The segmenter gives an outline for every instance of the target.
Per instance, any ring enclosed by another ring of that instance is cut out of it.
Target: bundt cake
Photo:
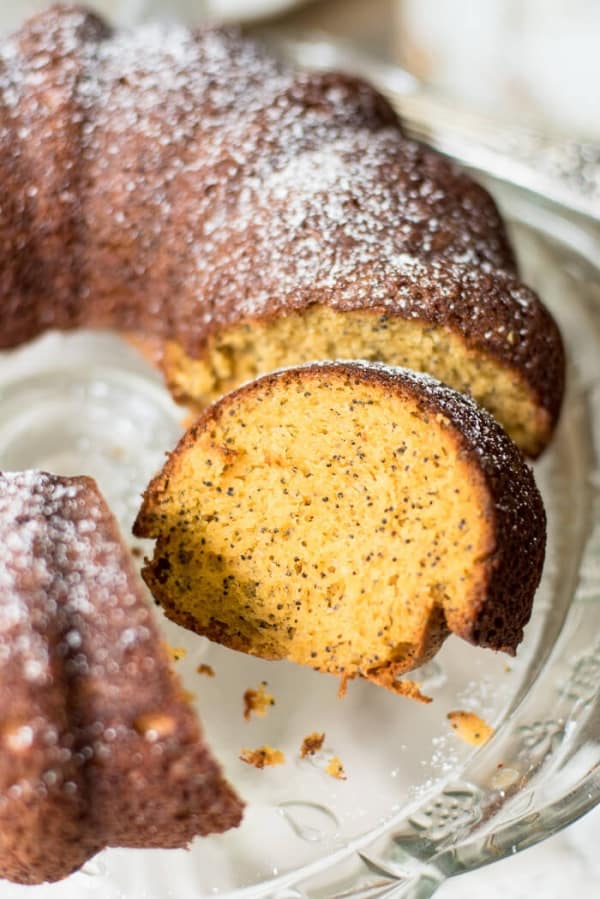
[[[205,745],[196,718],[168,664],[167,656],[117,526],[92,480],[85,478],[62,478],[32,471],[0,474],[0,877],[27,884],[58,880],[80,867],[88,858],[106,846],[184,848],[196,835],[222,831],[239,824],[243,808]]]
[[[447,160],[403,136],[400,123],[387,103],[366,83],[346,75],[300,73],[275,61],[267,52],[230,30],[148,26],[116,33],[91,13],[61,5],[35,17],[0,49],[0,178],[4,189],[0,212],[0,348],[11,348],[50,328],[108,327],[151,343],[160,354],[168,383],[178,398],[201,407],[247,379],[277,367],[323,358],[367,358],[427,371],[457,389],[469,392],[498,418],[526,453],[536,456],[548,442],[559,412],[563,387],[563,350],[557,327],[537,296],[520,282],[504,228],[490,195]]]
[[[171,619],[230,647],[270,659],[286,658],[347,679],[358,675],[401,692],[416,690],[397,678],[432,657],[450,631],[475,644],[513,653],[522,636],[541,574],[545,545],[545,512],[532,475],[517,447],[490,415],[466,397],[426,375],[372,363],[316,363],[264,376],[226,396],[201,415],[148,487],[134,529],[137,535],[156,539],[154,554],[141,573]]]

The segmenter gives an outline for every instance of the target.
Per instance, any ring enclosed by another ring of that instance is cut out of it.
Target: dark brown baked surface
[[[167,655],[135,571],[114,520],[92,480],[85,478],[63,478],[39,472],[0,473],[0,876],[23,884],[63,879],[105,846],[184,848],[197,835],[223,831],[240,823],[242,806],[203,741],[198,721],[169,665]]]
[[[338,335],[349,325],[362,332],[359,356],[377,357],[373,333],[390,331],[389,360],[438,369],[429,346],[452,361],[454,383],[491,408],[528,454],[537,455],[549,441],[561,407],[565,355],[557,326],[535,293],[521,283],[502,221],[490,195],[450,162],[406,137],[393,110],[368,84],[347,75],[297,73],[233,30],[146,27],[118,33],[85,9],[60,5],[33,18],[0,48],[0,350],[14,347],[50,329],[113,328],[160,347],[167,381],[183,400],[203,405],[243,379],[233,363],[244,331],[265,339],[272,323],[291,320],[289,344],[313,359],[310,330],[327,324],[325,357],[339,355]],[[104,846],[185,846],[197,834],[219,832],[239,823],[242,807],[203,743],[197,722],[174,679],[115,524],[91,481],[24,473],[0,478],[0,875],[26,884],[63,878]],[[283,390],[305,383],[325,396],[330,386],[408,405],[418,420],[442,428],[441,446],[465,469],[483,557],[476,560],[477,576],[462,599],[434,584],[438,598],[416,622],[410,639],[382,662],[367,655],[358,662],[320,646],[315,667],[346,677],[358,674],[399,691],[396,675],[428,659],[451,631],[479,645],[514,652],[529,616],[543,561],[545,524],[542,502],[520,454],[493,420],[465,398],[427,378],[379,366],[339,363],[277,373],[229,396],[202,416],[149,488],[138,521],[137,532],[158,538],[157,554],[145,577],[171,617],[237,649],[282,657],[286,647],[265,645],[231,621],[202,621],[187,604],[191,575],[185,546],[197,527],[186,520],[186,496],[175,497],[168,478],[211,429],[228,417]],[[175,562],[163,519],[176,503],[186,526]],[[271,370],[275,352],[250,361],[251,374]],[[214,386],[205,390],[195,365],[216,371]],[[391,325],[417,325],[421,341]],[[402,357],[393,342],[402,338],[414,354]],[[227,460],[232,448],[225,444],[211,450]],[[178,564],[185,576],[175,583],[169,576]],[[279,465],[273,443],[266,465]]]
[[[545,512],[532,475],[518,449],[491,416],[469,399],[425,375],[369,363],[314,363],[265,376],[238,389],[207,410],[184,436],[148,489],[134,528],[136,535],[156,539],[154,555],[142,571],[148,586],[173,620],[233,648],[268,658],[287,658],[345,678],[358,675],[398,691],[407,692],[395,677],[420,665],[434,654],[450,631],[479,646],[513,653],[522,638],[542,571],[545,547]]]
[[[185,400],[203,404],[215,397],[195,390],[191,369],[234,327],[277,319],[315,306],[344,312],[362,309],[447,330],[485,361],[493,360],[533,405],[534,426],[524,449],[536,455],[550,439],[562,398],[564,358],[557,327],[534,293],[518,282],[513,254],[494,202],[484,189],[440,155],[404,137],[394,112],[370,86],[347,75],[299,73],[275,61],[266,51],[231,30],[148,26],[116,34],[91,14],[74,7],[56,7],[31,19],[0,51],[0,174],[4,197],[0,212],[0,347],[12,347],[50,328],[107,327],[159,339],[177,347],[185,362],[165,363],[168,381]],[[382,360],[413,367],[411,357]],[[236,384],[217,384],[216,396]],[[367,335],[362,357],[370,357]]]

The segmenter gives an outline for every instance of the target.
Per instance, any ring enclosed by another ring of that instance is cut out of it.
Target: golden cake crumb
[[[343,780],[347,779],[342,762],[341,761],[338,756],[334,755],[329,761],[325,769],[326,773],[332,777],[338,779]]]
[[[246,690],[243,696],[244,706],[244,719],[248,721],[253,713],[260,717],[265,717],[268,708],[275,704],[275,700],[273,696],[266,691],[267,681],[262,681],[257,690],[251,689]]]
[[[181,647],[174,647],[167,643],[166,645],[167,651],[169,656],[172,661],[176,662],[186,657],[187,652],[185,648]]]
[[[256,749],[242,749],[239,758],[242,761],[259,769],[272,766],[280,765],[285,763],[285,757],[283,752],[268,745],[265,745]]]
[[[458,737],[471,745],[481,745],[487,742],[494,733],[494,729],[476,714],[470,711],[456,710],[448,713],[447,717]]]
[[[353,679],[353,676],[343,674],[340,678],[339,686],[337,696],[339,700],[345,697],[347,693],[347,685],[349,680]]]
[[[421,693],[420,684],[407,678],[399,679],[398,675],[402,672],[402,666],[397,666],[392,663],[388,666],[372,670],[369,675],[369,680],[399,695],[407,697],[425,704],[431,703],[433,698]],[[342,696],[342,692],[338,692],[338,696]]]
[[[325,733],[314,732],[304,737],[300,750],[300,757],[303,759],[310,755],[313,755],[322,748],[325,738]]]
[[[215,672],[211,665],[204,663],[197,665],[196,672],[199,674],[204,675],[211,678],[215,678]]]

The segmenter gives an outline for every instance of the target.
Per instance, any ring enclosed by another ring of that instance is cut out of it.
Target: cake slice
[[[527,623],[542,569],[545,545],[545,513],[534,479],[517,447],[489,414],[467,398],[427,376],[378,364],[338,362],[311,364],[265,376],[229,394],[201,415],[148,487],[134,529],[137,535],[156,539],[154,555],[142,572],[148,585],[171,619],[229,647],[269,659],[288,659],[348,679],[358,675],[400,692],[417,692],[399,677],[432,657],[450,631],[475,644],[513,654]]]
[[[198,721],[168,663],[167,655],[117,525],[92,479],[66,478],[33,471],[0,474],[0,877],[29,885],[64,878],[105,846],[186,847],[195,835],[223,831],[239,823],[243,807],[205,745]]]

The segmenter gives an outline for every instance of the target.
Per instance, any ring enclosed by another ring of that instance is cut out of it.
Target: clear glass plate
[[[534,468],[549,512],[548,556],[532,619],[515,660],[452,639],[417,677],[435,701],[427,707],[364,683],[351,682],[346,699],[337,699],[337,680],[290,664],[263,662],[219,647],[164,621],[168,642],[187,651],[176,666],[195,699],[209,742],[248,806],[241,829],[195,842],[190,851],[107,850],[64,883],[34,888],[1,884],[2,899],[82,899],[88,895],[111,899],[197,899],[211,895],[279,899],[429,896],[445,878],[500,858],[557,831],[600,800],[600,274],[588,258],[600,244],[574,223],[528,201],[522,193],[501,193],[526,279],[538,289],[560,322],[569,353],[569,383],[561,424],[552,447]],[[61,473],[94,475],[128,534],[143,487],[181,431],[185,411],[172,404],[157,375],[128,346],[109,334],[50,335],[16,352],[0,354],[0,469],[38,467]],[[477,752],[450,731],[446,714],[455,709],[473,710],[496,729],[493,738]],[[243,692],[265,680],[277,703],[264,719],[243,720]],[[240,749],[267,743],[285,752],[286,765],[258,771],[239,761]],[[326,731],[325,748],[312,759],[299,760],[299,748],[305,734]],[[333,753],[342,759],[348,780],[335,780],[323,770]],[[196,672],[201,661],[213,667],[213,679]]]

